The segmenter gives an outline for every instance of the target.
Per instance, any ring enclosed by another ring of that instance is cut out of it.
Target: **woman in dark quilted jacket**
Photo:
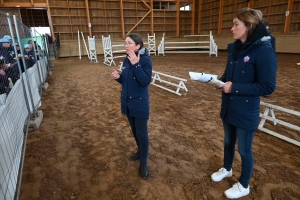
[[[150,108],[148,87],[151,81],[152,75],[152,62],[148,53],[147,49],[144,48],[142,39],[140,35],[133,33],[131,33],[126,36],[124,45],[126,49],[127,57],[124,59],[122,73],[120,74],[114,69],[112,73],[113,78],[122,85],[121,98],[121,110],[127,117],[138,148],[137,152],[131,156],[131,160],[140,160],[139,174],[143,179],[147,179],[149,175],[149,171],[147,165],[147,161],[149,145],[148,132],[148,123]]]
[[[224,192],[227,198],[237,198],[248,195],[250,191],[249,183],[252,176],[254,165],[254,160],[252,150],[252,145],[255,131],[258,127],[260,108],[260,97],[271,94],[275,89],[276,83],[277,59],[274,50],[271,45],[269,33],[267,31],[265,26],[262,22],[263,15],[261,11],[248,8],[243,8],[237,12],[236,16],[233,21],[233,26],[231,30],[233,34],[234,42],[228,45],[228,58],[226,68],[224,73],[220,78],[225,84],[216,88],[222,90],[222,102],[220,115],[223,121],[224,133],[224,152],[223,167],[211,175],[212,180],[217,182],[227,177],[231,177],[233,172],[232,167],[235,151],[236,140],[238,142],[238,151],[241,157],[242,165],[242,170],[237,183]]]

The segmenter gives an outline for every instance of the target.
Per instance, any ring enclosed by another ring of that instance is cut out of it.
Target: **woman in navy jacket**
[[[148,85],[150,84],[152,75],[152,62],[147,51],[144,47],[142,39],[140,35],[133,33],[131,33],[126,36],[124,45],[125,45],[127,56],[123,63],[122,73],[120,74],[115,70],[113,70],[112,75],[115,80],[122,84],[121,99],[121,112],[127,116],[135,140],[139,150],[131,156],[131,160],[136,160],[140,159],[140,163],[139,174],[143,179],[147,179],[149,175],[147,164],[148,151],[149,147],[148,130],[148,123],[150,106],[149,105],[149,96]]]
[[[234,24],[231,30],[236,41],[228,45],[228,58],[225,71],[220,80],[226,84],[216,88],[222,90],[222,103],[220,116],[222,118],[224,130],[224,152],[223,167],[217,172],[211,175],[212,180],[217,182],[222,180],[223,178],[232,176],[232,164],[235,152],[235,148],[236,140],[238,140],[238,149],[242,162],[242,170],[238,182],[232,187],[225,191],[225,195],[229,198],[237,198],[248,195],[250,192],[249,182],[254,168],[254,161],[252,151],[252,145],[254,133],[258,126],[260,109],[260,96],[269,95],[275,90],[276,84],[277,58],[270,42],[270,37],[267,32],[265,26],[262,22],[262,15],[261,11],[248,8],[243,8],[237,12],[236,18],[233,21]]]

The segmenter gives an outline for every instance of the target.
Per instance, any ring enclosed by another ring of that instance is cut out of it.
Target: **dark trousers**
[[[144,118],[140,118],[134,117],[127,115],[128,120],[131,127],[132,132],[139,150],[140,158],[140,164],[147,164],[147,160],[149,148],[148,128],[148,119]]]
[[[254,135],[254,131],[241,128],[235,126],[227,123],[228,122],[223,121],[223,125],[225,134],[224,143],[224,165],[223,167],[228,171],[230,171],[232,167],[232,164],[235,152],[235,148],[236,140],[238,140],[238,151],[241,157],[242,163],[242,167],[241,174],[239,180],[240,184],[247,188],[250,180],[251,179],[254,166],[254,160],[252,152],[252,146]]]

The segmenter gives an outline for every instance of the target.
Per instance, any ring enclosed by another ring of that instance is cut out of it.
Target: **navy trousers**
[[[127,115],[128,120],[131,127],[132,132],[139,150],[140,158],[140,164],[147,164],[147,160],[149,148],[148,128],[148,119],[144,118],[140,118],[134,117]]]

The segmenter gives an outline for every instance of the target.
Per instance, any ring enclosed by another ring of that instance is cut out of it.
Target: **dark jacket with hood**
[[[34,50],[30,50],[28,53],[24,48],[24,56],[28,57],[28,59],[25,59],[25,63],[27,68],[26,69],[30,68],[31,67],[36,63],[36,59]]]
[[[122,72],[119,79],[115,80],[122,84],[121,99],[121,109],[122,113],[134,117],[145,118],[149,118],[150,109],[149,96],[148,85],[150,84],[152,76],[152,62],[147,51],[143,48],[136,52],[136,55],[140,54],[140,59],[138,63],[132,65],[128,58],[124,59]]]
[[[271,47],[270,40],[264,24],[260,23],[254,31],[243,44],[238,40],[228,45],[228,58],[226,68],[224,73],[220,79],[224,82],[231,81],[232,83],[232,88],[231,93],[226,93],[222,92],[222,103],[220,116],[226,122],[235,126],[250,130],[256,130],[258,126],[260,109],[260,97],[262,96],[271,94],[275,90],[276,82],[277,60],[274,49]]]
[[[269,35],[271,38],[270,42],[271,42],[272,47],[276,53],[276,40],[275,36],[272,35],[270,30],[268,28],[267,31]]]

